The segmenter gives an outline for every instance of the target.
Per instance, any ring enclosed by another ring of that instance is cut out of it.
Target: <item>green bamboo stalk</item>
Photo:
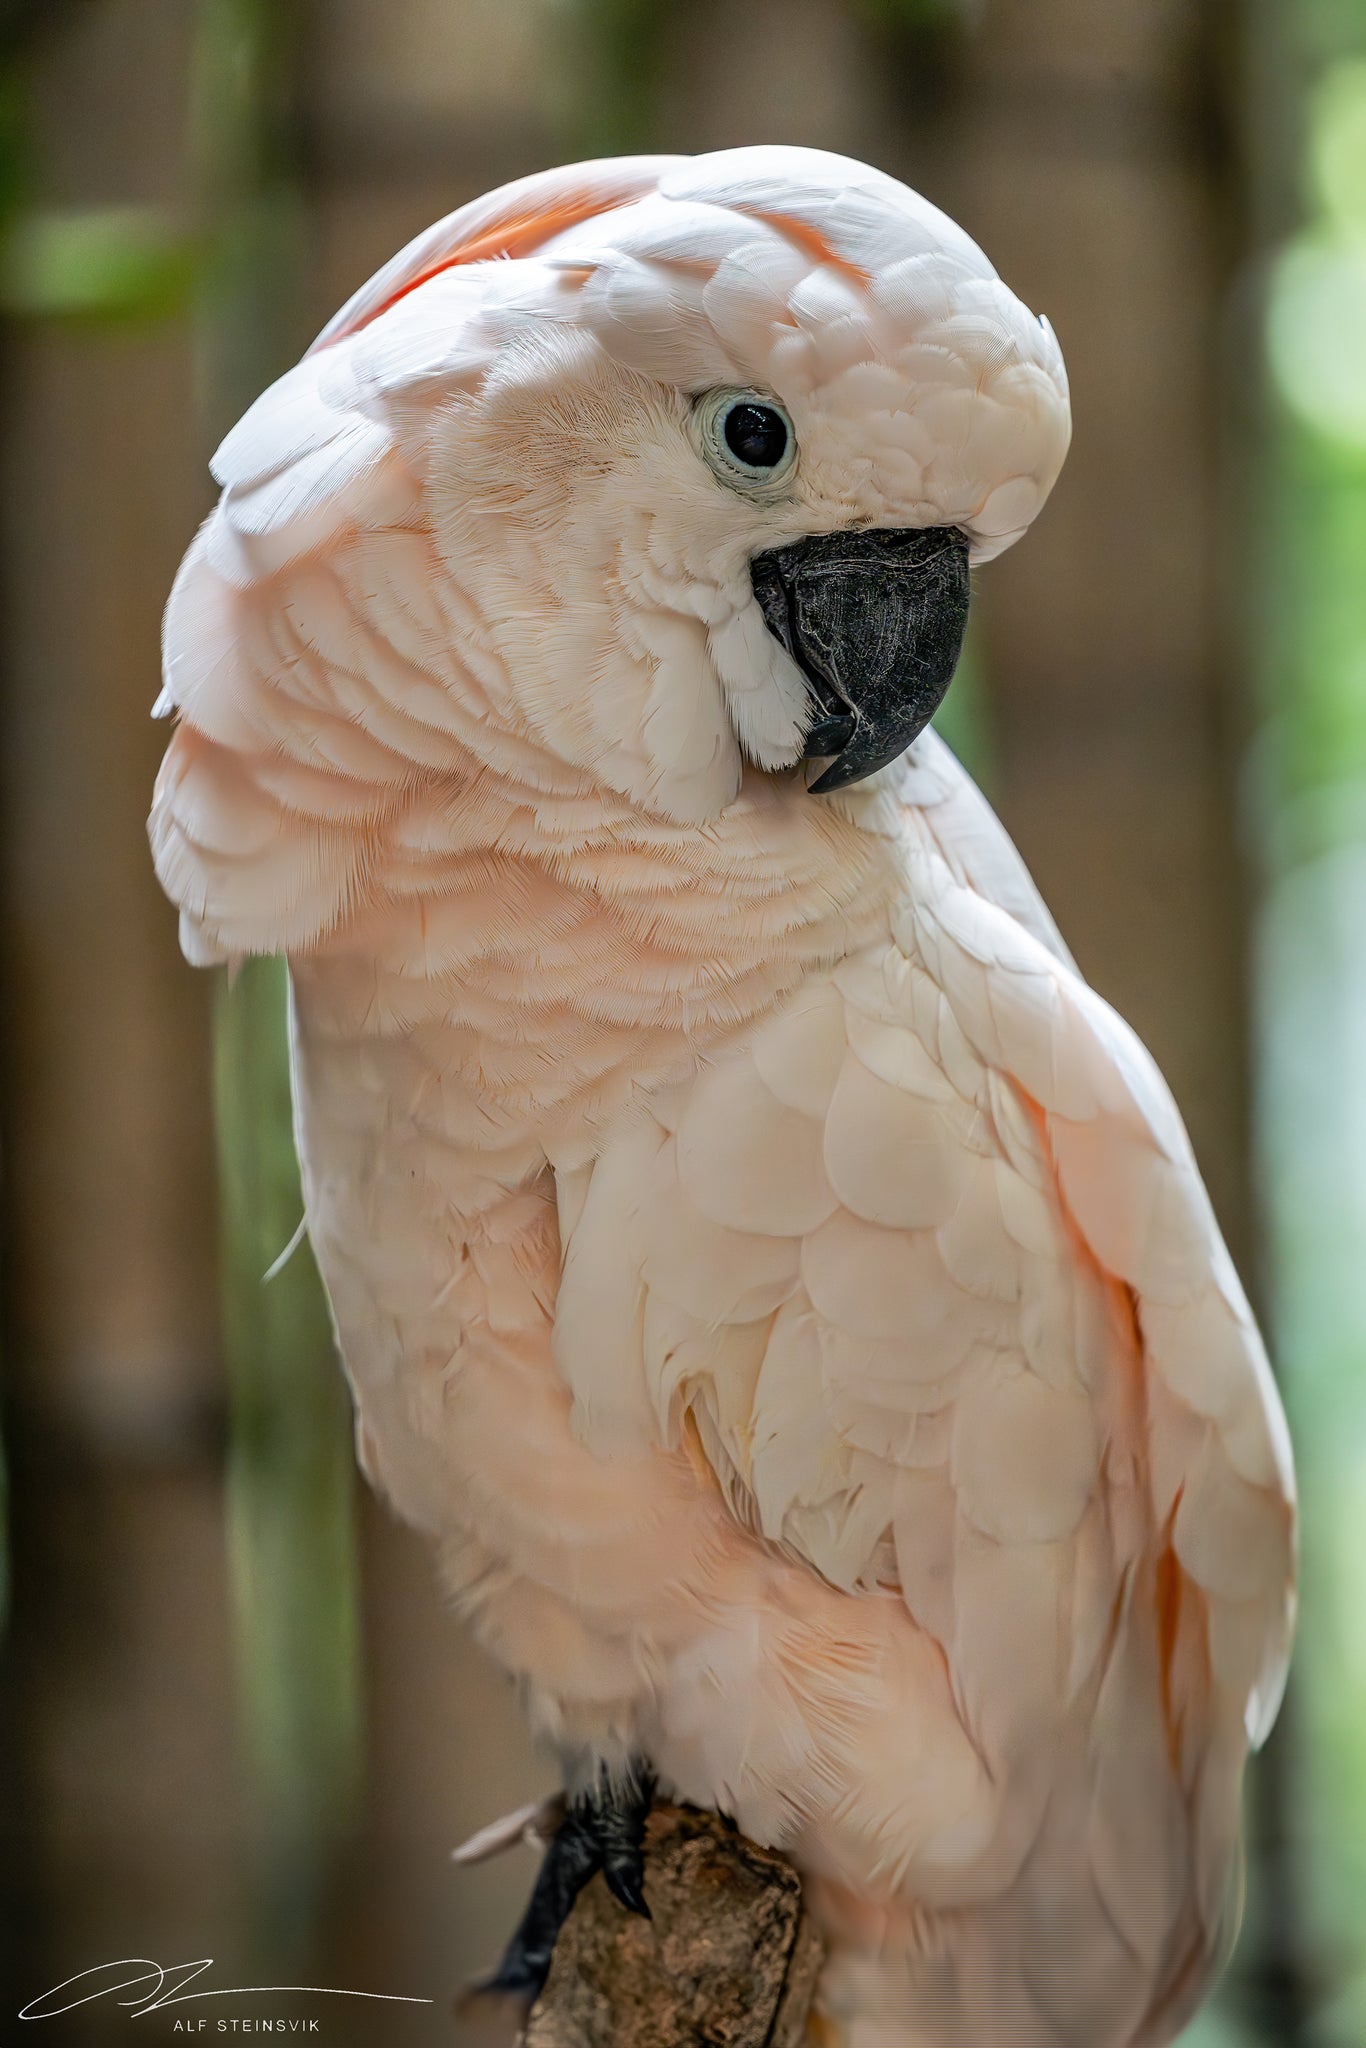
[[[296,1230],[303,1211],[290,1110],[284,962],[253,959],[218,990],[215,1020],[215,1083],[221,1190],[223,1314],[231,1397],[227,1513],[242,1740],[256,1796],[256,1941],[261,1962],[303,1962],[317,1928],[337,1846],[356,1810],[363,1742],[353,1460],[348,1406],[317,1271],[305,1243],[270,1281],[264,1278]],[[215,253],[204,277],[197,333],[204,414],[216,437],[299,352],[305,322],[300,282],[306,271],[303,211],[291,160],[297,9],[281,0],[199,0],[195,127],[207,244]]]
[[[228,1481],[228,1534],[243,1730],[261,1809],[261,1909],[275,1952],[308,1942],[318,1910],[332,1852],[355,1809],[362,1737],[352,1456],[347,1396],[337,1367],[319,1278],[306,1241],[268,1281],[262,1278],[289,1242],[301,1214],[299,1175],[292,1141],[286,1032],[286,969],[278,960],[253,960],[218,990],[215,1023],[215,1086],[221,1186],[223,1308],[232,1402]]]

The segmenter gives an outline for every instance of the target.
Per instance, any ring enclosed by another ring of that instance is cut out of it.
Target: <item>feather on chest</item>
[[[327,943],[292,963],[299,1029],[309,1048],[309,1085],[335,1101],[374,1082],[390,1107],[473,1153],[530,1145],[557,1162],[590,1156],[612,1124],[646,1093],[680,1081],[803,982],[888,926],[900,874],[893,844],[756,776],[738,803],[711,831],[684,836],[629,815],[584,834],[571,806],[517,804],[439,785],[421,794],[389,830],[365,901]]]

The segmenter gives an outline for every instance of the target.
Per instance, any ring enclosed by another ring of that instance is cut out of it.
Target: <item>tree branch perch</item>
[[[800,2048],[822,1957],[820,1941],[804,1910],[799,1878],[783,1856],[753,1844],[715,1814],[660,1804],[651,1814],[646,1829],[646,1890],[653,1918],[649,1922],[626,1913],[597,1876],[583,1892],[559,1938],[549,1979],[522,2035],[523,2048]]]

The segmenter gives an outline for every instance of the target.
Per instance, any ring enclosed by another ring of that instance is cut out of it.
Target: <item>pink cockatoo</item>
[[[568,1813],[496,1983],[533,1993],[574,1886],[596,1867],[639,1908],[641,1811],[652,1779],[792,1856],[829,1949],[819,2000],[827,2038],[850,2048],[1128,2048],[1171,2041],[1195,2006],[1227,1939],[1243,1765],[1276,1716],[1292,1629],[1294,1520],[1291,1450],[1265,1356],[1169,1094],[1141,1044],[1080,976],[1001,826],[927,722],[949,682],[965,624],[969,573],[1022,535],[1055,482],[1070,432],[1060,349],[960,228],[902,184],[835,155],[771,147],[592,163],[525,179],[442,220],[377,274],[225,439],[213,466],[224,495],[189,551],[168,608],[163,709],[178,714],[151,816],[156,862],[196,964],[281,952],[291,967],[294,1096],[308,1219],[355,1398],[359,1459],[373,1483],[436,1543],[452,1595],[564,1766]]]

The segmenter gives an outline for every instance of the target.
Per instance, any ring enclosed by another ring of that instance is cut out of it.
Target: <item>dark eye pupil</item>
[[[724,435],[727,446],[739,461],[752,468],[774,468],[781,462],[788,445],[788,429],[782,417],[771,408],[751,403],[742,403],[733,407],[725,419]]]

